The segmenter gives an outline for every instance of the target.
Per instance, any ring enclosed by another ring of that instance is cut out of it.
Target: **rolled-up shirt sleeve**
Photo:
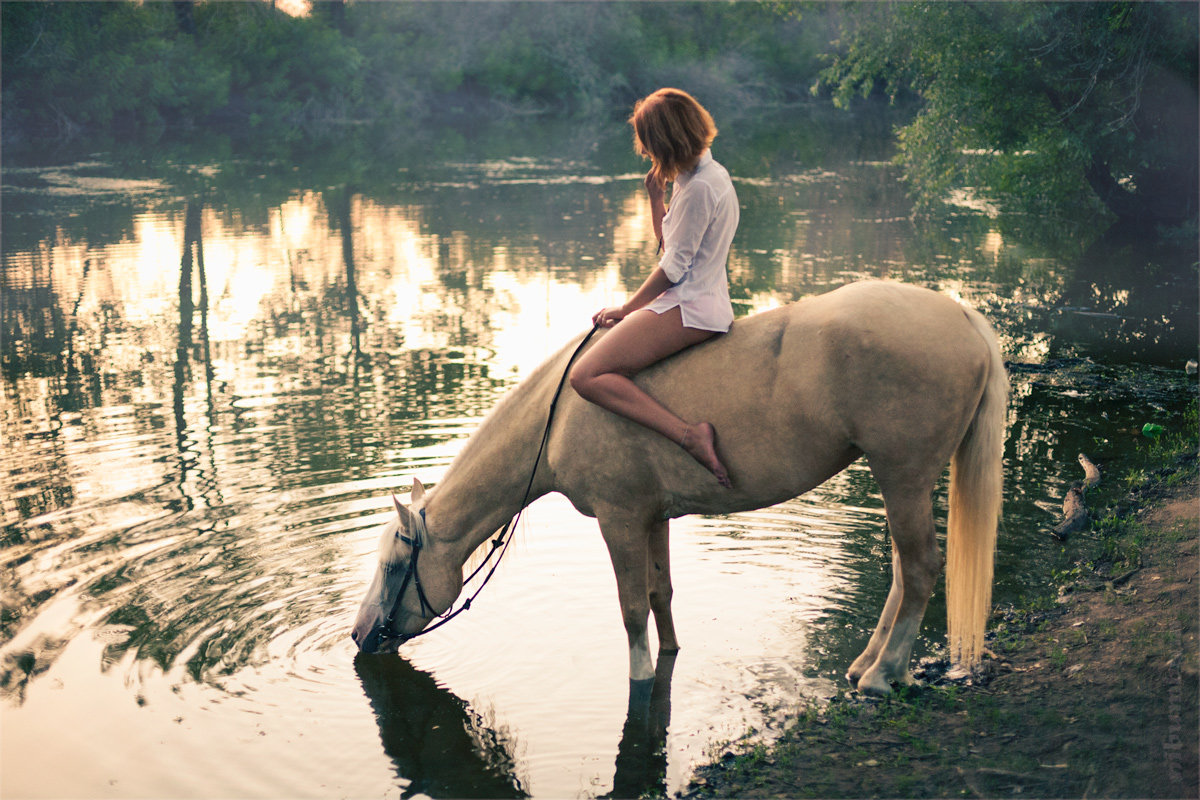
[[[672,283],[678,283],[691,269],[704,236],[713,218],[715,202],[707,186],[700,185],[692,187],[673,198],[668,214],[664,221],[664,252],[659,264],[665,274]]]

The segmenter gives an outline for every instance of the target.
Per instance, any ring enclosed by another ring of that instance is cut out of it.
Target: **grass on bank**
[[[991,646],[998,658],[985,661],[985,676],[974,685],[922,685],[900,688],[892,697],[877,701],[843,689],[827,702],[810,702],[780,739],[769,746],[752,735],[715,748],[712,762],[698,769],[685,797],[997,796],[1021,793],[1042,796],[1171,796],[1194,787],[1196,682],[1194,561],[1195,517],[1170,525],[1147,525],[1141,513],[1162,499],[1196,487],[1200,426],[1197,406],[1191,405],[1178,428],[1143,446],[1125,473],[1108,476],[1086,496],[1092,520],[1090,532],[1072,544],[1079,554],[1071,567],[1054,571],[1052,588],[993,612]],[[1192,590],[1154,596],[1154,589],[1171,583],[1157,575],[1140,593],[1128,585],[1152,560],[1155,571],[1179,573]],[[1183,743],[1171,752],[1172,740]]]

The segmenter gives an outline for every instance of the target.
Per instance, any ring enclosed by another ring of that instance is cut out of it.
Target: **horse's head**
[[[375,576],[360,607],[351,635],[360,650],[370,653],[395,652],[402,643],[422,631],[435,617],[449,609],[462,589],[461,565],[456,563],[437,547],[427,528],[424,510],[424,486],[414,479],[411,507],[406,507],[393,497],[397,516],[383,527]]]

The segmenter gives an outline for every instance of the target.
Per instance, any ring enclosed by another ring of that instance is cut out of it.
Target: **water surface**
[[[678,520],[672,527],[676,621],[684,651],[662,669],[657,693],[631,692],[614,580],[596,525],[556,495],[533,504],[503,565],[471,612],[392,657],[358,659],[346,634],[371,573],[378,528],[415,477],[434,485],[489,409],[539,362],[639,284],[654,260],[648,208],[623,130],[559,139],[503,130],[478,135],[447,131],[431,145],[277,158],[196,150],[5,158],[3,221],[3,380],[0,384],[0,698],[3,790],[9,797],[572,796],[674,791],[692,763],[748,728],[771,730],[808,698],[828,697],[873,627],[889,582],[890,553],[881,500],[868,470],[859,463],[804,497],[755,513]],[[739,316],[871,276],[919,283],[973,302],[994,321],[1013,369],[1005,518],[997,567],[997,603],[1015,600],[1071,554],[1045,534],[1086,450],[1116,477],[1139,447],[1142,422],[1173,423],[1194,390],[1181,365],[1195,351],[1194,261],[1123,245],[1095,264],[1096,230],[1056,230],[999,215],[971,197],[943,221],[913,222],[878,122],[809,114],[720,139],[714,153],[734,172],[743,218],[729,266]],[[918,650],[941,647],[944,611],[940,590],[932,600]],[[935,500],[944,524],[944,486]]]

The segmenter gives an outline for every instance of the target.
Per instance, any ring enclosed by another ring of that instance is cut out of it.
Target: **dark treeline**
[[[371,151],[388,141],[420,141],[441,122],[515,121],[536,138],[541,120],[568,119],[582,130],[623,118],[637,98],[665,84],[693,91],[730,130],[763,119],[765,108],[822,98],[842,106],[861,95],[883,104],[902,98],[914,114],[896,129],[897,160],[919,213],[935,209],[954,196],[1037,217],[1119,221],[1125,230],[1157,230],[1191,246],[1195,238],[1200,178],[1197,150],[1198,13],[1196,3],[1078,2],[1049,3],[569,2],[358,2],[314,0],[306,17],[285,15],[273,0],[144,2],[2,2],[4,144],[38,146],[45,139],[139,139],[168,131],[221,130],[277,148],[283,141],[334,148],[353,138],[368,138]],[[346,135],[351,127],[371,132],[370,138]]]
[[[897,131],[904,177],[919,206],[926,206],[963,187],[980,187],[1003,210],[1044,215],[1070,208],[1115,218],[1125,230],[1184,223],[1181,240],[1194,242],[1200,187],[1197,141],[1200,137],[1197,95],[1200,6],[1193,2],[944,3],[915,2],[862,4],[822,80],[840,103],[857,94],[918,94],[921,108],[913,120]]]
[[[446,112],[474,110],[503,115],[543,113],[581,115],[626,113],[635,99],[662,85],[683,83],[722,111],[807,98],[831,35],[827,9],[793,13],[760,3],[488,3],[466,2],[380,3],[314,2],[308,16],[292,17],[266,2],[171,2],[3,3],[3,119],[7,138],[222,124],[311,130],[334,124],[380,121],[418,121]]]

